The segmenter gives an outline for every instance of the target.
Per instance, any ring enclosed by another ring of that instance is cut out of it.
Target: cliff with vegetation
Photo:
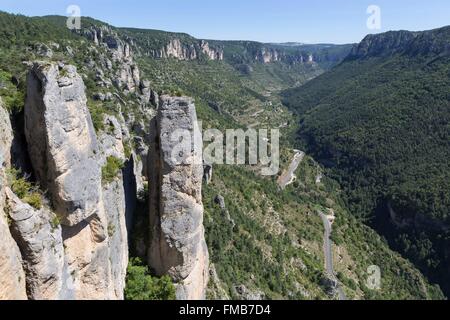
[[[449,208],[450,204],[449,167],[449,88],[450,53],[449,49],[450,27],[422,32],[400,31],[368,36],[354,48],[344,62],[325,75],[317,78],[303,87],[286,91],[284,102],[300,115],[300,136],[308,151],[329,168],[330,174],[341,183],[346,192],[347,202],[354,214],[370,220],[370,224],[388,239],[391,246],[415,263],[433,282],[438,283],[448,293]]]
[[[203,120],[203,128],[280,128],[282,172],[288,168],[298,146],[295,137],[297,118],[282,102],[280,92],[293,86],[305,84],[340,63],[352,46],[264,44],[242,41],[199,40],[187,35],[148,30],[121,29],[84,17],[81,31],[68,31],[63,17],[30,18],[0,13],[0,218],[0,299],[287,299],[336,299],[336,282],[349,299],[443,299],[440,288],[431,284],[412,263],[393,251],[377,233],[350,214],[339,186],[314,159],[306,155],[294,170],[292,183],[281,190],[277,184],[278,176],[262,177],[255,166],[216,165],[203,167],[202,154],[193,148],[181,157],[197,161],[175,163],[168,153],[174,143],[167,134],[181,128],[193,133],[200,130],[196,120]],[[332,235],[335,275],[327,274],[321,215],[324,211],[335,216]],[[383,270],[382,287],[374,290],[368,283],[368,267],[378,265]]]

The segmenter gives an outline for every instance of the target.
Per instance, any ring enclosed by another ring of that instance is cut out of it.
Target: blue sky
[[[0,0],[0,10],[31,16],[53,14],[66,15],[66,8],[73,4],[80,6],[83,16],[90,16],[117,26],[122,26],[185,32],[199,38],[227,40],[241,39],[268,42],[347,43],[360,41],[367,33],[404,29],[409,30],[426,30],[450,24],[450,0],[275,0],[224,0],[220,1],[210,0],[90,0]],[[381,30],[368,30],[366,22],[370,15],[366,12],[369,5],[377,5],[381,10]]]

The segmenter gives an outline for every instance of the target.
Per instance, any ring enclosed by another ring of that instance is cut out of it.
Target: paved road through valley
[[[295,172],[305,156],[304,152],[297,150],[293,150],[296,152],[290,165],[288,169],[282,173],[278,180],[278,184],[281,189],[284,190],[287,186],[295,181]]]
[[[333,259],[332,242],[330,238],[332,229],[332,224],[328,216],[323,213],[324,212],[319,212],[321,218],[323,222],[325,230],[324,235],[324,249],[325,263],[326,271],[332,278],[334,280],[338,283],[337,292],[338,292],[339,300],[347,300],[346,296],[341,287],[335,273],[333,263]]]

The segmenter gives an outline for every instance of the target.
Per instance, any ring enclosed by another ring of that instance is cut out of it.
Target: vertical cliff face
[[[204,299],[208,278],[209,257],[204,237],[201,188],[203,173],[201,141],[194,104],[187,98],[160,97],[152,90],[148,81],[141,81],[138,66],[134,64],[131,43],[121,40],[110,28],[93,28],[86,34],[94,43],[89,49],[99,55],[97,63],[90,59],[82,70],[96,68],[97,85],[103,89],[97,96],[109,102],[116,100],[119,111],[114,116],[103,114],[103,129],[96,133],[87,105],[86,89],[82,77],[74,66],[51,62],[30,63],[24,112],[24,135],[26,142],[20,140],[16,156],[29,160],[33,168],[26,168],[27,174],[41,194],[42,206],[32,207],[25,198],[17,194],[7,177],[8,169],[12,167],[10,154],[14,137],[7,110],[0,106],[0,299],[22,299],[45,300],[70,299],[123,299],[128,259],[128,240],[132,220],[128,220],[136,207],[138,188],[143,190],[145,178],[150,177],[151,203],[150,217],[152,231],[150,239],[142,246],[148,255],[150,264],[159,276],[169,274],[176,283],[178,299]],[[205,43],[196,43],[192,52],[174,42],[170,51],[195,60],[201,54],[213,59],[223,59],[223,54]],[[178,129],[187,131],[199,149],[188,148],[178,155],[187,161],[178,163],[171,158],[171,151],[178,142],[171,140],[170,133]],[[112,157],[125,166],[123,170],[118,169],[115,178],[105,179],[101,171]],[[122,115],[121,107],[128,107],[121,94],[133,93],[138,111]],[[154,145],[149,147],[149,131],[153,137]],[[149,127],[151,118],[157,125]],[[125,144],[135,148],[126,151]]]
[[[25,278],[25,274],[22,265],[22,258],[18,247],[10,233],[8,223],[4,209],[0,203],[0,300],[27,300]],[[4,195],[3,191],[0,191],[0,202],[4,202]]]
[[[55,259],[50,265],[59,266],[57,270],[52,270],[55,279],[61,279],[68,288],[59,296],[51,296],[29,293],[29,297],[35,299],[73,298],[78,299],[123,299],[124,281],[128,256],[127,234],[125,224],[125,199],[122,180],[122,176],[107,184],[102,184],[101,167],[112,153],[118,158],[124,158],[124,151],[121,135],[117,133],[110,137],[102,136],[98,142],[87,107],[83,81],[74,67],[51,64],[35,64],[28,75],[28,90],[25,111],[25,132],[29,148],[29,153],[37,179],[41,186],[47,190],[51,201],[51,208],[61,221],[62,227],[49,226],[54,219],[51,213],[35,213],[29,208],[24,208],[17,204],[18,223],[22,214],[35,219],[32,224],[39,224],[42,235],[55,239],[56,243],[48,244],[58,252],[48,258]],[[45,260],[47,251],[35,247],[32,242],[39,239],[38,235],[30,235],[27,239],[27,232],[31,227],[26,225],[17,229],[17,239],[24,239],[24,248],[29,249],[25,255],[29,261],[31,273],[28,278],[35,280],[34,269],[43,269],[36,265]],[[43,291],[43,285],[37,284],[38,289]]]
[[[266,64],[277,62],[283,62],[289,64],[313,64],[316,62],[313,55],[302,52],[293,53],[289,53],[284,50],[275,48],[263,47],[255,53],[254,61]]]
[[[149,264],[160,275],[169,274],[177,284],[177,299],[202,299],[205,295],[205,291],[208,280],[208,266],[209,262],[208,253],[204,237],[202,196],[201,191],[203,172],[201,139],[194,104],[186,98],[174,98],[162,96],[160,106],[154,125],[154,144],[150,150],[150,162],[149,167],[153,168],[149,177],[150,185],[150,217],[151,239],[149,254]],[[176,133],[184,133],[183,138]],[[184,147],[178,148],[181,141]]]
[[[10,164],[10,152],[13,138],[11,125],[8,114],[2,105],[2,101],[0,99],[0,300],[22,299],[26,299],[25,273],[22,267],[22,259],[20,251],[9,230],[10,219],[7,211],[6,198],[6,169]]]
[[[194,46],[193,45],[185,46],[187,45],[182,45],[181,41],[178,39],[172,39],[163,50],[163,56],[168,57],[172,57],[181,60],[193,60],[197,58],[197,53]]]
[[[36,175],[43,188],[48,190],[57,213],[62,217],[64,225],[73,226],[97,213],[97,207],[100,197],[100,166],[96,160],[97,142],[91,119],[86,106],[86,98],[83,81],[74,68],[69,66],[64,67],[53,64],[35,64],[28,76],[28,88],[25,112],[25,131],[29,147],[29,152]]]
[[[10,120],[8,112],[4,109],[2,101],[0,97],[0,170],[4,171],[3,170],[10,165],[11,157],[10,152],[12,144],[13,138],[13,134]]]
[[[200,59],[202,56],[209,60],[213,60],[220,61],[224,60],[224,53],[223,48],[219,47],[214,47],[210,45],[207,41],[203,40],[198,40],[193,39],[193,42],[189,43],[183,43],[179,38],[174,38],[169,40],[165,46],[157,50],[154,49],[146,53],[156,58],[173,58],[179,60],[187,61]]]
[[[222,48],[212,48],[207,41],[201,40],[200,42],[200,46],[203,53],[211,60],[216,60],[220,61],[224,60],[224,53]]]
[[[100,205],[104,208],[108,225],[107,224],[109,258],[109,262],[111,266],[111,277],[113,284],[114,292],[114,296],[123,299],[123,292],[125,285],[126,270],[128,262],[128,233],[126,219],[129,210],[134,208],[136,199],[136,189],[126,190],[124,181],[135,178],[132,171],[130,177],[125,177],[126,173],[119,172],[117,178],[110,182],[102,184],[102,199]],[[124,147],[124,137],[122,133],[122,128],[118,120],[112,116],[106,116],[104,120],[106,126],[110,128],[109,134],[104,132],[99,135],[99,145],[101,157],[100,164],[104,167],[107,157],[114,157],[124,163],[126,162]]]
[[[55,214],[48,209],[44,207],[38,210],[23,202],[8,188],[6,191],[7,197],[8,213],[11,220],[11,232],[22,253],[23,264],[26,275],[26,279],[27,293],[30,298],[36,300],[48,300],[69,299],[73,298],[73,293],[70,287],[71,282],[68,275],[67,265],[65,264],[63,243],[61,231],[61,226],[54,224]]]

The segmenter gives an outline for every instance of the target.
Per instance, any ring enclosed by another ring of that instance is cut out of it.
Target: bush
[[[2,97],[4,104],[6,108],[9,112],[20,112],[24,108],[25,95],[24,90],[17,87],[12,83],[12,75],[4,71],[0,71],[0,96]]]
[[[119,172],[123,167],[124,165],[122,161],[115,157],[111,156],[107,158],[107,163],[103,166],[102,171],[102,182],[106,184],[111,182],[118,176]]]
[[[60,217],[59,219],[58,215],[56,215],[51,219],[50,223],[53,230],[57,229],[61,224]]]
[[[105,111],[103,109],[101,105],[89,101],[88,103],[88,107],[91,117],[94,128],[96,132],[103,131],[105,130],[104,119],[104,115]]]
[[[21,171],[16,169],[10,169],[8,172],[8,178],[11,189],[18,197],[26,203],[38,210],[42,208],[42,197],[37,187],[32,185],[29,181],[27,181],[26,177],[21,176]]]
[[[131,144],[131,142],[127,141],[124,144],[124,152],[126,159],[130,160],[132,155],[132,149],[133,151]]]
[[[175,288],[170,278],[166,276],[159,278],[151,276],[146,265],[145,266],[139,258],[132,258],[129,263],[127,273],[125,293],[125,300],[175,300]]]
[[[42,198],[40,193],[38,192],[30,192],[28,195],[23,198],[24,201],[31,206],[38,210],[42,208]]]

